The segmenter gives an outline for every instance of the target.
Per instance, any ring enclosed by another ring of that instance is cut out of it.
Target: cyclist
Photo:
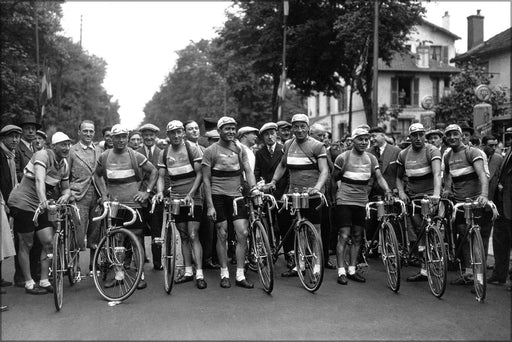
[[[296,189],[300,191],[306,188],[308,193],[311,195],[310,199],[309,208],[302,211],[304,215],[309,221],[315,225],[316,229],[320,232],[321,212],[314,209],[322,202],[317,193],[322,193],[329,173],[327,161],[326,149],[323,143],[314,139],[309,136],[309,119],[307,115],[303,114],[295,114],[292,118],[292,131],[295,137],[285,142],[283,157],[275,171],[269,186],[275,189],[276,184],[285,174],[289,169],[289,182],[288,191],[292,193]],[[296,265],[295,267],[283,273],[282,277],[293,277],[298,275]],[[289,215],[287,212],[282,215]]]
[[[366,128],[356,128],[352,133],[353,148],[342,153],[335,160],[333,178],[341,183],[336,196],[335,221],[339,228],[338,240],[336,248],[338,275],[337,282],[342,285],[347,285],[347,278],[359,282],[366,282],[365,278],[356,272],[356,264],[362,239],[362,235],[365,224],[365,206],[368,201],[368,181],[374,176],[378,184],[385,192],[386,196],[391,196],[391,191],[381,173],[377,158],[372,154],[366,151],[370,138],[370,134]],[[345,266],[345,245],[350,235],[352,242],[350,249],[350,257],[347,277]]]
[[[441,154],[439,149],[432,145],[425,143],[425,127],[420,123],[415,123],[409,126],[409,136],[411,141],[411,145],[400,152],[397,159],[397,170],[396,183],[400,199],[406,203],[410,203],[410,198],[426,195],[432,196],[433,204],[438,204],[441,188]],[[423,238],[418,248],[418,253],[422,253],[420,272],[405,279],[410,282],[427,280],[427,273],[425,263],[425,246]],[[415,215],[410,218],[411,228],[408,234],[413,245],[417,240],[417,235],[420,231],[422,227],[422,219],[420,210],[417,210]],[[403,175],[407,176],[408,181],[404,186]]]
[[[481,206],[485,206],[488,201],[488,178],[485,172],[483,159],[481,153],[476,149],[465,145],[462,141],[462,130],[460,126],[456,124],[451,124],[446,128],[445,132],[447,144],[452,149],[443,155],[443,159],[444,189],[443,196],[453,196],[456,202],[464,202],[466,198],[476,200]],[[470,264],[469,243],[463,240],[461,261],[462,265],[465,269],[465,273],[462,276],[451,283],[457,285],[471,284],[473,280],[472,269]],[[459,234],[464,234],[467,229],[463,213],[457,213],[456,219],[454,223],[455,231]],[[490,213],[484,211],[484,215],[480,218],[476,219],[482,230],[490,230],[491,222],[491,217]]]
[[[48,279],[50,260],[47,255],[52,249],[53,228],[46,212],[38,217],[38,226],[34,224],[32,220],[35,212],[39,206],[46,210],[49,199],[54,199],[59,203],[66,203],[70,198],[69,179],[69,168],[67,160],[69,153],[71,140],[67,135],[61,132],[56,132],[51,138],[52,148],[39,151],[34,154],[24,169],[24,175],[18,187],[11,192],[8,202],[14,221],[14,230],[20,239],[18,259],[25,279],[25,291],[30,294],[39,294],[52,293],[53,289]],[[41,254],[41,274],[39,284],[35,284],[30,272],[29,253],[32,247],[35,233],[43,246]]]
[[[185,139],[184,124],[176,119],[168,123],[166,130],[170,142],[170,146],[164,150],[158,161],[159,173],[156,198],[160,202],[163,198],[163,194],[165,182],[165,174],[167,169],[170,177],[171,196],[184,199],[188,204],[194,204],[194,208],[193,217],[188,215],[188,211],[184,211],[174,217],[178,229],[180,233],[182,244],[182,251],[185,267],[185,274],[174,282],[178,284],[193,281],[192,255],[196,264],[196,286],[200,289],[204,289],[208,286],[204,278],[202,266],[202,256],[203,252],[198,233],[202,211],[202,198],[199,189],[202,180],[201,161],[201,153],[199,148]],[[190,252],[192,247],[193,253]]]
[[[128,227],[139,239],[143,244],[143,231],[144,225],[141,213],[142,204],[147,200],[157,180],[157,170],[145,156],[127,147],[129,130],[120,124],[115,124],[111,131],[113,148],[105,151],[100,155],[94,177],[103,202],[109,197],[132,208],[137,212],[137,219],[134,224]],[[113,220],[113,224],[120,225],[124,221],[130,219],[130,213],[120,208],[117,218]],[[149,175],[149,179],[146,190],[141,188],[141,184],[144,174]],[[144,272],[140,281],[137,285],[137,289],[143,289],[147,287],[144,277]],[[115,286],[118,281],[115,278],[104,285],[107,288]]]
[[[217,230],[217,251],[221,267],[221,279],[220,286],[224,288],[230,288],[229,273],[227,266],[227,250],[228,220],[232,220],[237,239],[236,252],[237,267],[236,274],[236,285],[245,288],[251,288],[255,286],[245,278],[244,271],[248,232],[248,215],[244,204],[239,204],[237,215],[233,215],[233,199],[242,195],[247,195],[247,191],[239,191],[244,180],[242,173],[245,172],[246,181],[253,191],[256,182],[246,153],[239,143],[235,143],[236,127],[237,123],[233,118],[225,116],[219,119],[217,123],[217,130],[221,139],[207,148],[204,152],[202,163],[204,188],[207,204],[208,215],[215,223]]]

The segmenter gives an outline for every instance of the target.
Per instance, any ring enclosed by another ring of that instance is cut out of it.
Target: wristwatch
[[[146,191],[148,194],[151,193],[151,189],[147,188]]]

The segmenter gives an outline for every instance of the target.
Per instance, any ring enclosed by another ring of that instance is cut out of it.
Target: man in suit
[[[163,217],[163,203],[157,203],[153,214],[149,213],[151,206],[148,204],[141,209],[144,217],[144,221],[149,225],[152,241],[151,247],[153,266],[155,270],[163,270],[163,267],[161,263],[161,245],[154,243],[154,237],[160,237]],[[143,146],[138,149],[137,151],[145,156],[153,165],[157,165],[159,157],[162,151],[155,143],[157,133],[161,130],[158,127],[149,123],[140,127],[139,130],[141,132],[143,140]],[[156,183],[151,192],[148,200],[149,204],[151,200],[156,193]],[[141,185],[143,189],[147,188],[148,181],[146,178]]]
[[[498,183],[495,195],[494,200],[497,205],[500,216],[495,221],[493,233],[493,246],[495,261],[494,269],[491,276],[486,282],[493,284],[504,284],[509,270],[509,262],[512,239],[512,156],[512,128],[508,128],[505,134],[505,146],[510,148],[504,158],[499,171]],[[512,273],[509,278],[512,280]],[[510,291],[510,287],[507,289]]]
[[[270,182],[275,171],[282,158],[284,151],[284,147],[282,143],[277,142],[278,138],[277,133],[278,125],[272,122],[264,124],[258,132],[263,139],[265,146],[257,151],[255,155],[256,158],[254,174],[257,181],[263,178],[266,184]],[[288,268],[291,269],[295,266],[292,253],[293,249],[293,240],[291,234],[283,243],[283,247]],[[279,201],[286,191],[290,173],[286,172],[284,176],[276,183],[276,188],[273,194],[275,198]],[[291,223],[288,215],[277,215],[280,232],[275,232],[280,235],[282,239],[284,237]]]
[[[22,129],[21,142],[16,146],[15,157],[16,171],[18,182],[20,182],[24,174],[23,170],[30,160],[35,151],[33,145],[36,135],[37,130],[41,128],[41,126],[36,120],[35,115],[31,114],[24,114],[21,119],[19,125]],[[30,252],[30,268],[32,273],[32,277],[35,281],[39,281],[40,275],[40,257],[42,249],[43,248],[36,234],[33,242],[33,246]],[[15,257],[15,271],[14,278],[15,286],[20,287],[24,287],[25,283],[21,268],[20,268],[17,255]],[[18,256],[18,251],[19,243],[17,234],[15,234],[15,247]]]
[[[70,168],[70,189],[79,210],[81,221],[77,236],[79,245],[81,250],[85,250],[85,237],[87,237],[87,246],[90,250],[89,274],[92,276],[92,262],[96,247],[99,242],[99,222],[93,222],[93,217],[99,216],[98,199],[98,192],[95,186],[94,175],[98,159],[103,150],[92,142],[95,134],[95,126],[93,122],[89,120],[84,120],[79,125],[78,134],[80,141],[72,146],[70,150],[69,164]]]

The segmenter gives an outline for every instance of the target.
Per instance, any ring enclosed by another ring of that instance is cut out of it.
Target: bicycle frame
[[[392,204],[399,203],[401,208],[401,214],[391,213],[385,213],[381,216],[376,218],[379,222],[379,228],[374,233],[371,240],[366,241],[368,245],[367,248],[369,248],[373,241],[377,241],[376,238],[379,233],[381,227],[383,223],[387,222],[391,222],[392,219],[399,219],[406,215],[407,211],[406,212],[406,207],[404,202],[398,199],[394,198]],[[366,215],[366,220],[370,220],[370,213],[372,210],[377,211],[377,208],[372,208],[378,203],[375,201],[373,202],[368,202],[365,207]],[[409,241],[406,237],[407,244],[408,246]],[[381,243],[379,240],[379,247]],[[404,235],[407,236],[407,234]],[[391,203],[386,203],[389,204]]]

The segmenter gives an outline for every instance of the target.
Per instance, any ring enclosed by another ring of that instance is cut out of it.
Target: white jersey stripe
[[[190,164],[185,165],[176,167],[169,167],[167,168],[170,175],[173,176],[189,173],[193,171],[195,171],[194,170]]]
[[[467,166],[467,167],[456,169],[454,169],[454,170],[450,168],[450,175],[453,177],[457,177],[469,174],[476,172],[475,171],[473,166]]]
[[[135,176],[135,171],[132,169],[120,170],[116,170],[108,169],[106,170],[107,178],[112,179],[121,179],[128,178],[134,176]]]
[[[431,166],[427,166],[425,167],[414,169],[410,168],[406,169],[406,175],[409,177],[415,177],[422,176],[433,172]]]
[[[343,177],[354,180],[366,181],[370,179],[371,177],[371,172],[360,172],[346,171],[343,173]]]
[[[307,157],[296,157],[288,156],[287,159],[287,164],[290,165],[309,165],[313,164],[311,160]]]

